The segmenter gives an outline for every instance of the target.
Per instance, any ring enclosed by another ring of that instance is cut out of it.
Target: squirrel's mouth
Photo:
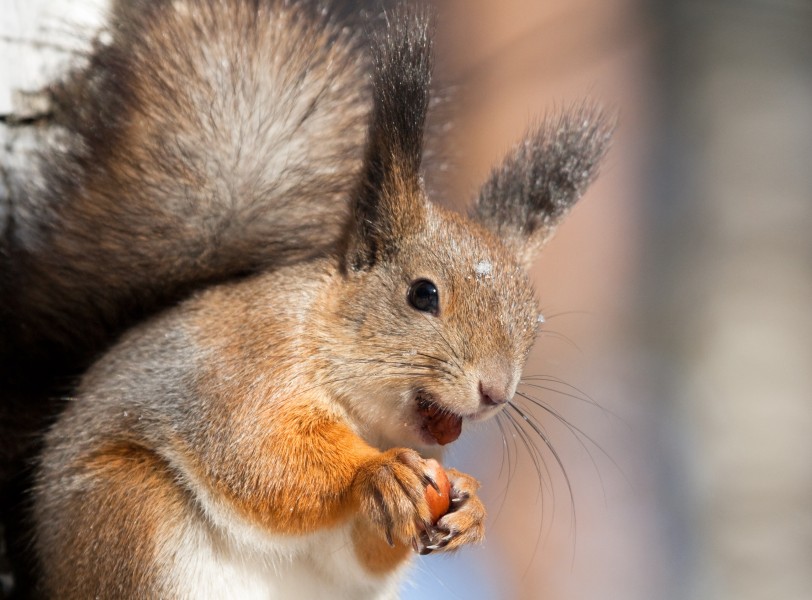
[[[428,438],[441,445],[445,445],[454,441],[460,436],[462,428],[462,417],[443,408],[434,401],[434,397],[428,392],[421,390],[416,394],[417,412],[420,422],[421,432]]]

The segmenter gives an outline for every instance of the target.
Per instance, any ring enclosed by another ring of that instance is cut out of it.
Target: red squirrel
[[[539,325],[538,306],[526,269],[560,220],[594,179],[611,131],[602,112],[584,106],[532,128],[493,172],[465,217],[430,201],[422,177],[423,140],[431,77],[431,43],[426,16],[403,10],[390,14],[368,45],[315,5],[274,0],[129,1],[116,3],[107,35],[83,65],[52,90],[55,122],[66,130],[69,141],[51,152],[37,211],[18,211],[14,234],[3,241],[4,278],[16,283],[3,308],[17,319],[2,351],[35,357],[41,346],[55,364],[88,370],[56,410],[36,463],[31,514],[39,596],[57,598],[392,598],[411,555],[453,550],[483,540],[485,512],[473,477],[449,468],[451,508],[434,523],[424,494],[435,483],[426,463],[458,438],[465,423],[489,419],[510,403]]]

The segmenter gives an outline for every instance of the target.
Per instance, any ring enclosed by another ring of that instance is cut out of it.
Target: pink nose
[[[506,387],[490,382],[486,382],[480,381],[479,386],[480,398],[480,402],[487,406],[498,406],[506,403],[509,399]]]

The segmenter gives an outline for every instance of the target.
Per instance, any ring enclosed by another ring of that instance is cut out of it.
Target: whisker
[[[581,310],[572,310],[568,311],[563,311],[555,313],[549,315],[543,312],[545,321],[549,321],[549,320],[564,316],[581,315],[590,315],[595,314],[589,311]]]
[[[462,374],[462,369],[457,363],[453,363],[446,359],[429,354],[421,352],[416,352],[416,356],[422,356],[438,362],[443,365],[447,365],[456,368]]]
[[[536,466],[537,476],[540,482],[542,481],[542,474],[538,464],[539,459],[543,465],[545,473],[550,476],[546,463],[540,451],[530,439],[528,434],[521,425],[517,418],[509,412],[505,411],[505,415],[518,433],[528,451],[528,453]],[[542,514],[535,543],[533,552],[522,577],[526,577],[538,550],[544,530],[544,515]],[[550,495],[552,502],[552,511],[550,517],[550,523],[555,522],[556,506],[556,497],[550,487]],[[548,448],[552,451],[549,441],[543,433],[541,436]],[[574,522],[574,508],[571,512]],[[572,500],[572,494],[570,491],[570,497]],[[551,477],[549,482],[553,483]],[[558,466],[561,467],[560,461]],[[522,411],[518,411],[520,415]]]
[[[563,424],[568,427],[574,437],[579,438],[579,442],[581,436],[588,441],[594,446],[605,454],[607,454],[603,449],[592,437],[587,434],[580,428],[574,425],[556,410],[540,399],[521,392],[517,391],[517,395],[541,408],[557,419]]]
[[[517,395],[529,401],[554,417],[568,428],[570,432],[587,454],[598,477],[601,487],[604,504],[606,504],[606,492],[604,482],[596,461],[592,453],[587,445],[581,437],[583,436],[601,451],[605,456],[606,453],[591,437],[587,435],[580,429],[572,424],[559,413],[545,403],[539,400],[517,391]]]
[[[538,485],[536,502],[543,493],[546,485],[548,491],[554,500],[554,495],[551,485],[552,477],[542,454],[527,433],[509,412],[504,412],[505,416],[511,421],[517,434],[519,439],[524,444],[529,456],[533,462],[537,475]]]
[[[453,376],[452,372],[438,365],[425,364],[419,363],[378,359],[360,359],[354,358],[344,361],[350,363],[375,364],[388,365],[421,369],[438,372]]]
[[[581,349],[572,339],[565,335],[559,332],[551,330],[545,329],[539,329],[536,335],[539,337],[545,335],[558,339],[567,343],[573,347],[579,354],[583,354]]]
[[[502,458],[499,471],[498,480],[502,480],[506,459],[507,461],[508,475],[506,480],[501,489],[501,500],[494,517],[495,523],[498,519],[506,502],[508,486],[512,478],[512,458],[510,452],[510,448],[508,444],[504,423],[501,421],[504,416],[502,413],[496,415],[495,421],[502,437]]]
[[[504,415],[512,425],[519,438],[523,443],[534,466],[539,484],[537,495],[537,501],[540,494],[543,499],[544,480],[542,469],[550,480],[550,486],[552,481],[550,477],[550,472],[543,457],[524,429],[510,412],[504,411]],[[545,515],[543,511],[540,514],[539,525],[533,552],[526,568],[523,577],[527,573],[538,550],[543,535]],[[552,508],[550,516],[550,522],[554,522],[556,511],[555,495],[550,487],[549,493],[552,503]]]
[[[531,429],[544,443],[554,458],[565,480],[570,500],[573,530],[575,531],[576,522],[574,493],[571,482],[560,455],[552,444],[549,437],[540,424],[527,412],[512,402],[508,402],[508,407],[514,411]]]
[[[435,331],[439,337],[443,342],[448,347],[451,352],[455,364],[460,371],[463,371],[462,366],[458,361],[460,358],[456,350],[442,333],[438,327],[434,324],[429,316],[420,312],[429,324]]]
[[[519,385],[522,385],[551,392],[587,403],[597,408],[606,415],[622,421],[621,417],[611,410],[603,406],[581,390],[559,379],[546,376],[532,376],[523,378]],[[570,393],[554,388],[524,381],[524,379],[528,379],[532,381],[546,381],[564,386],[574,390],[575,393]]]
[[[594,456],[587,446],[584,440],[588,441],[595,448],[608,460],[629,486],[632,486],[631,480],[623,469],[613,457],[593,438],[582,429],[567,419],[550,405],[538,398],[517,392],[518,395],[542,409],[557,419],[565,426],[569,429],[572,435],[585,450],[600,481],[604,499],[604,505],[606,502],[606,491],[600,469]]]
[[[508,481],[512,474],[512,469],[511,458],[507,441],[506,433],[504,428],[504,424],[501,419],[503,415],[500,413],[497,414],[495,419],[501,435],[502,441],[502,458],[500,464],[499,473],[498,477],[501,479],[504,469],[506,460],[507,461],[508,467]]]

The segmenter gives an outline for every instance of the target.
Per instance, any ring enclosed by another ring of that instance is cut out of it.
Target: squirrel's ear
[[[482,187],[479,196],[471,210],[471,216],[493,231],[514,250],[522,263],[529,266],[535,254],[552,234],[561,219],[581,196],[595,177],[600,163],[608,148],[613,125],[601,110],[585,105],[543,122],[529,131],[523,140],[510,151],[500,166],[493,170],[489,179]]]
[[[426,201],[420,172],[423,149],[423,136],[430,93],[432,56],[428,14],[401,10],[386,16],[385,30],[372,38],[372,87],[374,101],[368,141],[360,184],[353,200],[353,219],[348,248],[348,266],[356,271],[374,265],[385,253],[395,249],[398,237],[407,230],[418,226],[424,219]]]

